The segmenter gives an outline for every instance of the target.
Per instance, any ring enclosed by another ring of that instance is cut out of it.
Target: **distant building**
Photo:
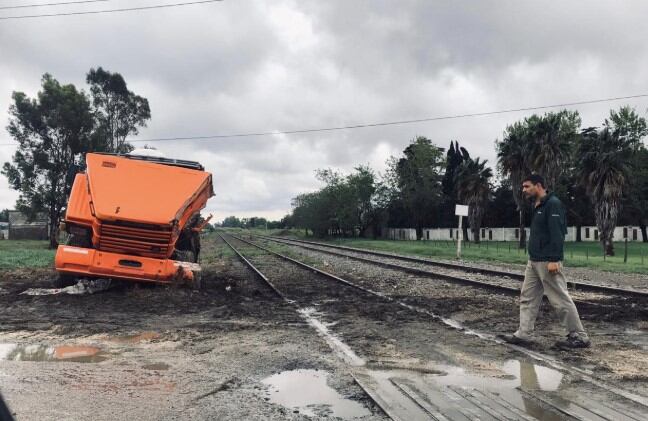
[[[19,211],[9,211],[8,234],[8,239],[13,240],[48,240],[48,222],[45,214],[38,214],[31,222],[28,217]]]

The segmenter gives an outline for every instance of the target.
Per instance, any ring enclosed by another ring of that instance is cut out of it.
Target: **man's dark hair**
[[[530,181],[533,184],[539,184],[544,188],[546,187],[544,179],[541,175],[535,174],[531,174],[523,179],[522,182]]]

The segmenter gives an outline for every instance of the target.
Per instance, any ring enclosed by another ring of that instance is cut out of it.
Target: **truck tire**
[[[76,277],[72,275],[64,274],[59,273],[57,277],[53,278],[52,282],[52,286],[55,288],[63,288],[69,286],[75,285],[77,283],[77,279]]]
[[[202,272],[200,271],[193,271],[193,276],[192,289],[198,291],[202,290],[203,289],[202,278]]]

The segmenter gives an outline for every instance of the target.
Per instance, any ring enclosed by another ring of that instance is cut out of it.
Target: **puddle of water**
[[[543,366],[523,361],[513,360],[509,360],[504,363],[502,368],[507,373],[516,377],[520,386],[527,390],[532,390],[555,391],[559,389],[563,378],[563,374],[556,370]]]
[[[31,288],[22,292],[21,295],[29,295],[34,296],[66,294],[73,295],[85,295],[92,294],[106,290],[111,287],[111,281],[107,279],[81,279],[74,285],[63,288]]]
[[[440,365],[436,367],[444,373],[434,377],[434,382],[441,385],[445,385],[467,387],[471,387],[481,389],[510,389],[521,387],[526,390],[556,391],[560,388],[563,377],[562,373],[556,370],[521,360],[508,360],[502,365],[502,369],[506,375],[494,377],[467,373],[465,369],[455,366],[450,366]]]
[[[563,375],[558,371],[522,360],[508,360],[501,367],[500,375],[486,375],[469,373],[462,367],[446,365],[437,365],[438,374],[429,374],[406,370],[370,370],[369,374],[375,383],[386,390],[392,387],[392,382],[403,383],[414,386],[414,390],[429,391],[422,394],[434,405],[449,414],[461,413],[463,407],[457,406],[459,402],[463,402],[459,391],[463,390],[471,394],[475,390],[492,399],[498,400],[507,407],[512,407],[541,421],[556,421],[564,419],[561,415],[548,409],[544,405],[522,393],[520,389],[533,393],[538,390],[547,391],[555,391],[560,389]],[[566,405],[569,403],[558,397],[556,399]]]
[[[171,367],[168,364],[164,363],[151,363],[153,364],[148,364],[143,366],[142,368],[149,370],[154,370],[158,371],[163,370],[167,370]]]
[[[41,344],[24,345],[14,344],[0,344],[0,360],[23,361],[45,362],[50,361],[58,361],[88,363],[97,363],[109,359],[106,355],[101,353],[100,349],[92,346],[74,345],[65,345],[53,347]]]
[[[138,334],[119,336],[108,338],[109,341],[120,343],[133,344],[159,339],[161,336],[159,333],[151,331],[146,331]]]
[[[370,411],[360,403],[349,399],[345,398],[327,384],[328,372],[309,369],[299,369],[297,370],[287,371],[270,376],[261,382],[269,386],[268,395],[270,402],[294,409],[308,416],[321,416],[328,415],[345,419],[351,419],[370,415]]]

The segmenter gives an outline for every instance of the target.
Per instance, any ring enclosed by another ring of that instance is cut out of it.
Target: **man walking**
[[[522,186],[523,192],[526,197],[535,201],[528,249],[529,257],[520,296],[520,321],[519,328],[513,335],[498,335],[508,343],[530,346],[537,316],[544,293],[557,312],[562,325],[568,333],[566,339],[556,342],[555,346],[561,348],[586,348],[590,346],[590,341],[581,323],[578,312],[568,292],[565,278],[562,272],[564,238],[567,233],[564,208],[560,200],[552,193],[547,192],[543,178],[538,175],[531,175],[524,180]]]

